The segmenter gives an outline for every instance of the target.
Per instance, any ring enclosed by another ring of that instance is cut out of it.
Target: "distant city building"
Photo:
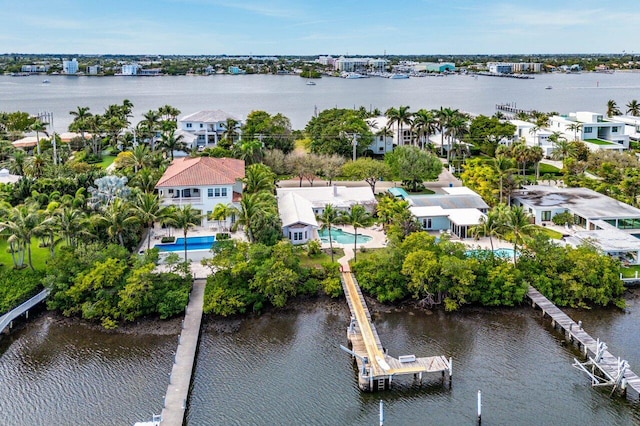
[[[161,74],[161,68],[147,68],[145,69],[139,68],[137,74],[137,75],[142,76],[157,76]]]
[[[319,56],[319,57],[315,62],[321,65],[326,66],[334,67],[335,60],[336,59],[329,55],[327,56]]]
[[[334,61],[334,70],[341,72],[356,72],[360,73],[373,72],[385,72],[388,62],[386,59],[358,58],[349,58],[341,57]]]
[[[47,72],[51,66],[47,65],[37,65],[33,64],[31,65],[23,65],[21,68],[21,72],[28,73],[36,73]]]
[[[441,62],[424,62],[422,63],[414,63],[410,66],[408,70],[416,73],[421,72],[435,72],[456,71],[455,63]]]
[[[542,71],[542,63],[534,63],[516,62],[512,63],[500,62],[490,62],[492,63],[487,63],[487,65],[489,72],[502,74],[515,73],[538,73]]]
[[[102,66],[98,65],[93,65],[91,66],[87,66],[86,69],[86,74],[91,75],[96,75],[102,73]]]
[[[236,66],[229,66],[227,72],[230,74],[234,75],[245,74],[246,72],[246,71]]]
[[[71,60],[63,60],[63,73],[66,74],[74,74],[78,72],[78,63],[76,58],[75,58]]]
[[[122,65],[121,75],[137,75],[138,73],[139,65],[136,63],[132,64],[128,64]]]

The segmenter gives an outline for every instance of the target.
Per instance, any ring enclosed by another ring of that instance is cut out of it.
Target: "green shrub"
[[[215,238],[216,242],[217,241],[229,240],[231,238],[230,234],[225,232],[226,233],[216,233]]]
[[[559,213],[554,216],[553,215],[552,221],[555,225],[562,226],[566,224],[572,224],[573,222],[573,215],[569,212],[562,212],[564,213]]]
[[[312,240],[307,243],[307,255],[310,257],[319,255],[321,252],[321,245],[319,241],[317,240]]]
[[[161,243],[174,243],[175,241],[175,237],[173,236],[163,236],[161,239]]]

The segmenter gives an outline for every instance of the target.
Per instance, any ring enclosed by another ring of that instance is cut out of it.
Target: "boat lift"
[[[597,339],[595,358],[589,357],[589,360],[583,363],[574,358],[573,368],[574,367],[586,373],[591,379],[592,387],[603,386],[613,386],[611,393],[612,395],[619,386],[624,392],[627,384],[624,376],[629,366],[628,362],[617,357],[617,366],[615,376],[613,376],[605,371],[599,364],[602,360],[607,349],[607,345],[603,342]],[[596,374],[596,367],[597,369],[601,375]]]

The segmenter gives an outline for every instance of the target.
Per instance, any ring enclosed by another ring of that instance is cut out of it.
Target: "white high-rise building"
[[[75,58],[71,60],[63,60],[63,73],[66,74],[74,74],[78,72],[78,63],[76,58]]]

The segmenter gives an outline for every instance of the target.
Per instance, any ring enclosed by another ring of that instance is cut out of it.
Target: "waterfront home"
[[[222,138],[224,134],[227,130],[226,126],[229,119],[236,121],[235,133],[239,136],[242,123],[239,118],[232,115],[221,110],[211,110],[209,111],[200,111],[186,116],[179,120],[179,129],[185,132],[193,134],[197,136],[195,143],[191,148],[215,147]]]
[[[599,248],[603,252],[614,255],[629,257],[629,261],[633,263],[639,263],[640,243],[640,209],[634,207],[587,188],[561,188],[539,185],[530,185],[512,194],[512,204],[523,206],[532,216],[536,225],[544,225],[550,223],[555,215],[560,213],[569,212],[573,217],[572,223],[567,225],[567,233],[572,235],[567,238],[567,242],[576,245],[582,242],[588,242]]]
[[[375,155],[383,155],[393,150],[394,146],[394,141],[397,140],[397,130],[394,125],[390,129],[392,134],[387,135],[380,131],[388,127],[388,119],[384,116],[378,116],[366,120],[370,130],[374,134],[373,139],[367,149],[371,151]],[[410,129],[403,130],[403,140],[411,141]]]
[[[629,136],[625,134],[625,123],[616,120],[606,119],[602,114],[584,111],[579,111],[568,115],[556,116],[550,117],[548,130],[552,132],[559,132],[569,141],[576,139],[584,142],[589,149],[593,151],[598,150],[616,150],[621,151],[629,148]]]
[[[22,177],[23,176],[10,174],[9,170],[5,168],[1,168],[3,169],[0,169],[0,183],[3,184],[10,184],[18,182]]]
[[[516,127],[513,140],[523,140],[527,146],[538,146],[542,148],[545,157],[550,157],[555,146],[549,138],[553,133],[547,129],[539,128],[533,123],[526,121],[513,119],[508,121]]]
[[[48,141],[52,138],[43,133],[42,134],[26,136],[11,143],[14,148],[19,148],[29,152],[37,146],[39,140],[41,144],[44,141]],[[82,134],[74,132],[64,132],[55,134],[62,143],[68,143],[77,138],[82,138]],[[91,139],[92,135],[88,133],[85,133],[84,136],[86,140]]]
[[[156,185],[162,205],[189,205],[204,215],[209,216],[218,204],[239,207],[243,187],[242,180],[245,175],[245,165],[243,160],[224,158],[201,157],[186,157],[174,159]],[[229,228],[234,220],[232,216],[220,222],[220,227]],[[208,219],[204,218],[203,225],[209,225]]]
[[[630,140],[636,141],[640,141],[640,116],[623,115],[621,116],[616,116],[612,117],[612,119],[625,125],[624,133],[628,136]]]
[[[489,207],[479,195],[467,187],[442,187],[444,194],[418,195],[409,195],[404,190],[397,188],[390,188],[389,192],[395,196],[407,200],[410,205],[409,210],[418,221],[422,229],[426,231],[444,231],[456,236],[461,239],[471,238],[470,228],[479,224],[488,211]]]
[[[283,235],[294,244],[303,244],[310,240],[318,238],[317,233],[318,224],[314,217],[322,214],[326,206],[330,204],[338,211],[349,211],[353,205],[359,204],[364,206],[369,212],[373,214],[377,201],[369,186],[357,187],[349,187],[333,185],[329,186],[290,188],[277,188],[277,197],[279,214],[283,224]]]

